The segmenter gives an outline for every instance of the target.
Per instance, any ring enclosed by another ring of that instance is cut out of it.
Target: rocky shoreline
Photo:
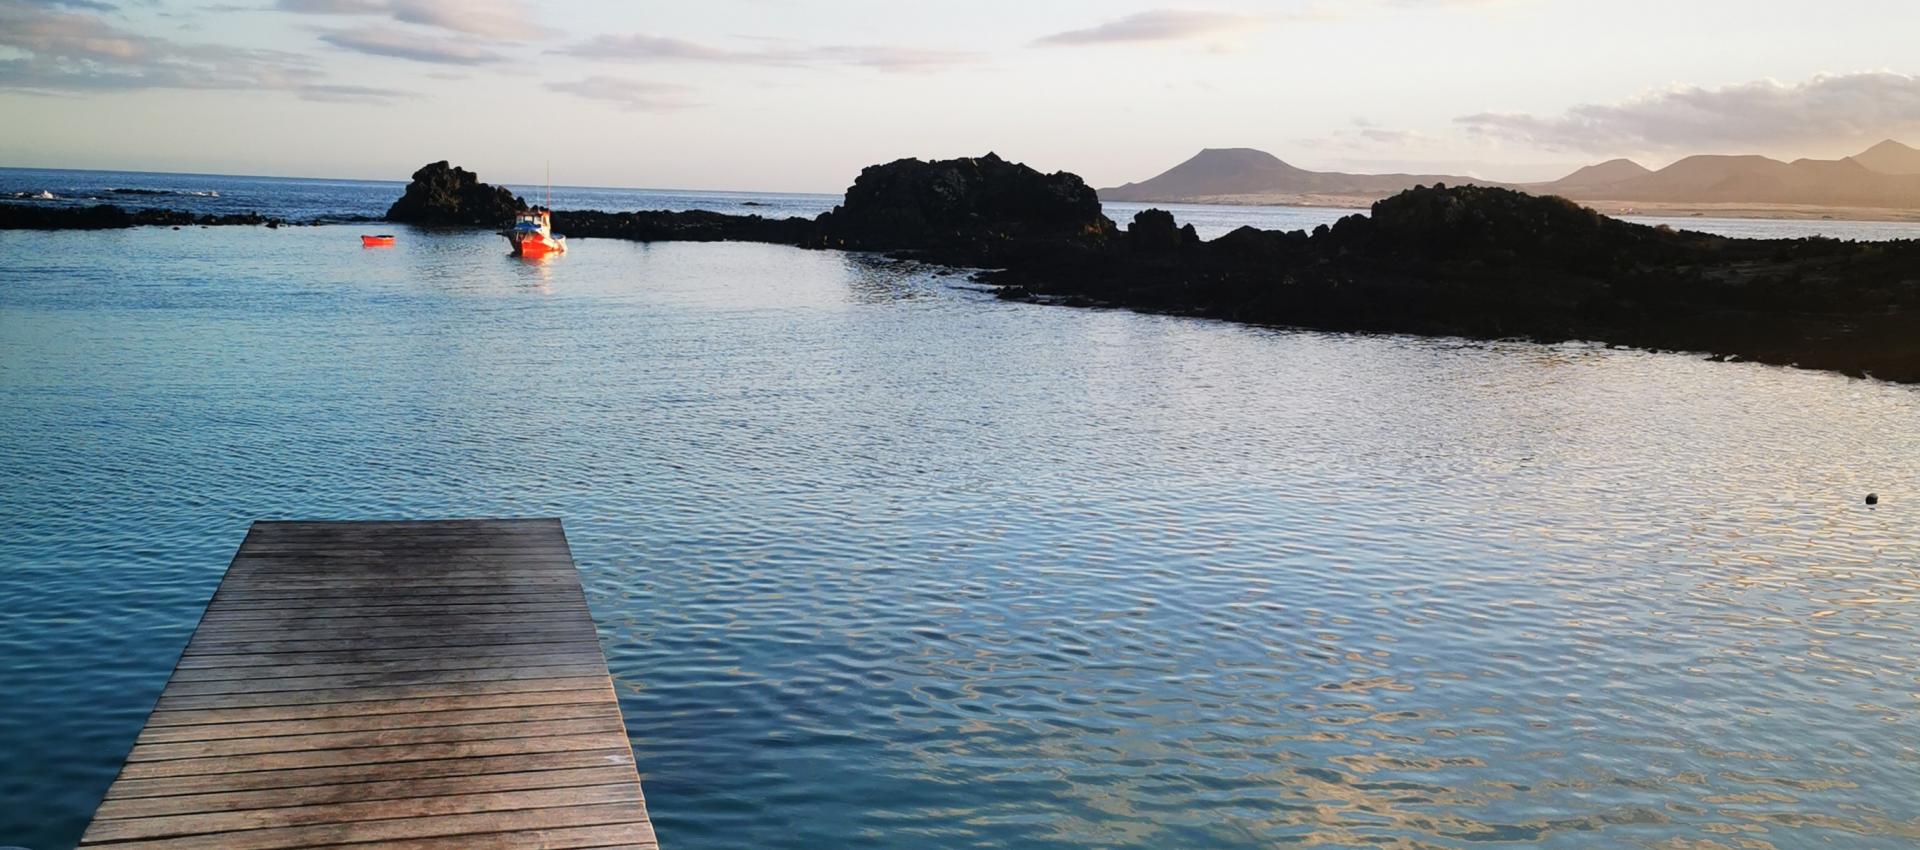
[[[145,226],[261,226],[276,228],[289,224],[284,220],[252,213],[214,215],[164,209],[128,209],[116,205],[102,204],[83,207],[55,207],[13,202],[0,202],[0,230],[94,230],[117,229]]]
[[[1085,306],[1103,306],[1322,330],[1557,342],[1573,340],[1706,354],[1920,384],[1920,241],[1849,243],[1830,239],[1746,240],[1621,222],[1564,199],[1478,186],[1415,187],[1311,233],[1241,229],[1206,242],[1161,209],[1142,211],[1123,229],[1104,216],[1096,192],[1071,173],[1045,174],[992,155],[940,161],[905,159],[864,169],[838,207],[813,219],[687,211],[555,211],[555,230],[573,237],[661,241],[751,241],[809,248],[878,251],[981,272],[1002,298]],[[483,183],[472,173],[438,161],[419,170],[385,219],[426,226],[495,228],[528,206],[508,190]],[[0,203],[0,230],[284,224],[255,214],[218,216],[113,207],[59,208]]]
[[[1173,234],[1171,216],[1142,213],[1121,240],[1073,256],[1052,258],[983,274],[1007,298],[1099,305],[1315,329],[1551,342],[1578,340],[1657,350],[1685,351],[1913,383],[1920,382],[1920,241],[1857,243],[1825,239],[1743,240],[1620,222],[1561,199],[1483,187],[1418,188],[1376,203],[1368,216],[1350,216],[1311,234],[1242,229],[1208,242]]]
[[[1144,210],[1123,230],[1107,219],[1093,190],[1070,173],[1045,174],[989,156],[930,162],[908,159],[866,168],[837,208],[816,218],[778,220],[704,212],[556,212],[556,229],[574,236],[658,240],[740,240],[823,248],[883,251],[939,264],[986,269],[978,279],[997,287],[1001,298],[1129,309],[1323,330],[1555,342],[1579,340],[1649,349],[1685,351],[1920,384],[1920,241],[1856,243],[1828,239],[1744,240],[1618,221],[1564,199],[1476,185],[1410,189],[1311,233],[1241,229],[1206,242],[1161,209]],[[489,188],[453,188],[453,195],[497,197]],[[426,188],[440,185],[448,169],[437,162]]]

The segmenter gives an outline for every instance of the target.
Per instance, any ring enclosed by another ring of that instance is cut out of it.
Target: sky
[[[1208,147],[1255,147],[1310,169],[1465,174],[1499,180],[1551,179],[1584,164],[1626,155],[1655,168],[1692,153],[1759,153],[1783,158],[1847,156],[1889,136],[1920,146],[1920,2],[1908,0],[1282,0],[1171,5],[1103,0],[568,2],[477,0],[0,0],[0,165],[402,179],[423,163],[446,158],[496,182],[538,182],[550,162],[556,184],[838,193],[866,165],[908,156],[932,158],[996,153],[1047,171],[1071,170],[1099,187],[1148,178]]]

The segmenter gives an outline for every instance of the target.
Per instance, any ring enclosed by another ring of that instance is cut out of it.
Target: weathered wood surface
[[[559,520],[513,520],[414,522],[258,522],[250,529],[148,721],[82,840],[82,847],[256,850],[349,846],[356,850],[434,850],[444,848],[657,848],[617,701]]]

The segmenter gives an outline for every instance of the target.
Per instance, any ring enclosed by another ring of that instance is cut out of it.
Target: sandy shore
[[[1698,217],[1809,220],[1889,221],[1901,222],[1920,221],[1920,210],[1864,207],[1828,207],[1793,205],[1641,202],[1575,198],[1577,202],[1609,215],[1628,215],[1662,217]],[[1350,209],[1365,209],[1381,198],[1373,196],[1277,193],[1264,194],[1199,196],[1163,201],[1167,203],[1215,204],[1222,205],[1302,206]]]

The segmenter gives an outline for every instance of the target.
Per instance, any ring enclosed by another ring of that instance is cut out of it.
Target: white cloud
[[[691,97],[692,89],[682,85],[600,75],[575,81],[554,83],[548,87],[553,90],[578,96],[612,103],[628,110],[654,112],[671,111],[699,106]]]
[[[34,92],[80,92],[162,88],[189,89],[259,89],[288,91],[313,100],[386,99],[402,94],[392,90],[332,83],[307,57],[290,53],[214,44],[183,43],[126,30],[88,11],[85,3],[42,3],[0,0],[0,48],[8,48],[19,56],[0,61],[0,89]]]
[[[538,23],[529,15],[526,4],[510,0],[278,0],[276,7],[282,11],[313,15],[364,16],[375,15],[464,35],[509,42],[534,41],[550,36],[552,31]]]
[[[1549,150],[1612,153],[1647,151],[1764,149],[1891,137],[1920,131],[1920,77],[1886,71],[1820,75],[1799,84],[1766,79],[1717,88],[1677,86],[1616,103],[1578,105],[1555,117],[1521,113],[1480,113],[1455,119],[1471,133]]]
[[[1079,46],[1124,43],[1184,41],[1230,34],[1260,26],[1261,18],[1234,13],[1201,10],[1161,9],[1138,13],[1090,27],[1051,34],[1037,39],[1034,44],[1049,46]]]
[[[979,61],[979,55],[969,52],[902,46],[868,45],[842,45],[810,46],[783,44],[745,49],[722,47],[678,38],[633,33],[602,35],[556,52],[584,58],[628,62],[690,62],[788,67],[841,65],[871,68],[884,71],[929,71]]]
[[[458,65],[477,65],[504,61],[505,57],[467,39],[430,37],[378,27],[365,27],[348,30],[330,31],[320,35],[321,40],[338,47],[368,54],[428,63]]]
[[[1305,23],[1341,20],[1372,13],[1391,13],[1395,10],[1424,9],[1447,10],[1511,5],[1526,0],[1342,0],[1338,2],[1298,2],[1257,14],[1197,9],[1155,9],[1104,22],[1093,26],[1046,35],[1032,42],[1038,46],[1081,46],[1191,41],[1223,38],[1255,30],[1276,23]]]

